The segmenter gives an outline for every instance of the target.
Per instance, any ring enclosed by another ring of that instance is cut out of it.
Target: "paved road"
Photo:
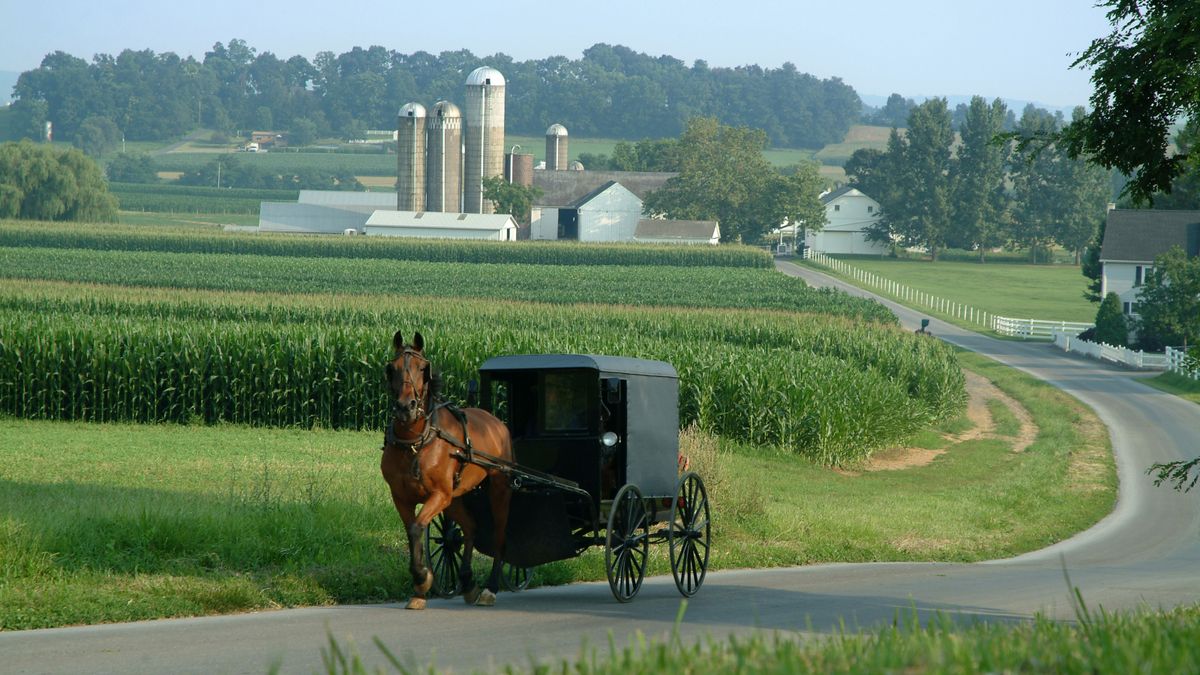
[[[1195,602],[1200,588],[1200,492],[1185,495],[1154,486],[1143,472],[1150,463],[1195,456],[1200,446],[1200,406],[1144,386],[1126,371],[1062,354],[1045,345],[994,340],[934,320],[933,334],[1049,381],[1092,406],[1109,427],[1121,481],[1117,509],[1097,526],[1067,541],[1016,558],[977,564],[837,564],[781,569],[712,573],[699,595],[691,600],[679,632],[686,641],[763,629],[805,634],[833,631],[840,624],[868,627],[891,620],[897,612],[948,612],[958,616],[1020,621],[1039,611],[1061,618],[1073,617],[1071,598],[1063,573],[1064,564],[1090,606],[1117,609]],[[347,606],[0,634],[0,672],[261,673],[277,662],[284,672],[311,672],[321,668],[320,650],[329,635],[355,643],[369,666],[384,663],[371,638],[375,636],[412,665],[430,662],[461,671],[577,654],[585,643],[606,652],[610,632],[618,645],[626,645],[636,630],[651,636],[668,635],[680,607],[679,598],[669,577],[649,579],[635,602],[624,605],[613,602],[605,583],[580,584],[502,595],[495,609],[469,608],[456,601],[432,601],[426,612],[406,612],[397,605]],[[831,278],[782,262],[782,271],[803,277],[815,285],[842,285]],[[906,325],[914,328],[922,315],[888,303]]]

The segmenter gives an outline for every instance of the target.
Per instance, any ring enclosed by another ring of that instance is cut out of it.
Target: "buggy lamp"
[[[618,440],[617,434],[611,431],[607,431],[601,437],[601,443],[606,447],[613,447],[617,444]]]

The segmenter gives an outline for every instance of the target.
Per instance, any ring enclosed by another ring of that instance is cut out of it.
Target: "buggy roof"
[[[534,355],[510,355],[494,357],[486,361],[480,368],[480,372],[525,371],[564,369],[588,369],[610,374],[678,378],[675,368],[670,364],[662,361],[612,356],[573,354],[538,354]]]

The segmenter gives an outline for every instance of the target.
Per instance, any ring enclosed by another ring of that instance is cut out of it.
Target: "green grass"
[[[1192,379],[1173,372],[1166,372],[1153,378],[1140,380],[1145,384],[1200,404],[1200,380]]]
[[[1094,612],[1081,607],[1077,623],[1059,622],[1040,615],[1027,622],[995,621],[968,621],[940,612],[925,620],[914,610],[897,613],[890,627],[853,632],[845,628],[822,640],[759,632],[747,637],[714,638],[687,645],[674,634],[668,639],[647,639],[640,632],[626,647],[610,643],[606,648],[584,645],[578,658],[555,664],[531,667],[510,664],[503,667],[504,673],[590,673],[594,674],[663,673],[815,673],[1053,673],[1066,675],[1104,673],[1192,673],[1200,670],[1200,653],[1194,647],[1200,628],[1200,605],[1189,605],[1168,611]],[[321,648],[327,673],[366,674],[356,643],[340,644],[330,635],[328,648]],[[398,672],[437,673],[435,667],[407,668],[386,643],[377,637],[372,640]],[[686,617],[686,600],[681,605],[678,621]]]
[[[217,613],[286,606],[397,600],[410,592],[403,535],[377,468],[381,441],[379,433],[287,430],[228,426],[90,424],[0,419],[0,602],[0,627],[14,629]],[[972,561],[1011,555],[1059,541],[1096,522],[1112,508],[1116,481],[1106,435],[1093,415],[1066,394],[980,357],[963,353],[959,357],[1029,407],[1042,435],[1026,452],[1015,454],[999,440],[960,443],[929,465],[902,471],[839,473],[770,449],[743,446],[688,430],[681,445],[708,483],[715,524],[711,570],[847,561],[945,560]],[[591,548],[580,558],[537,568],[537,584],[603,578],[603,551]],[[667,573],[666,547],[652,547],[650,573]]]
[[[847,264],[921,291],[997,315],[1015,318],[1081,322],[1094,321],[1096,308],[1082,297],[1087,280],[1076,265],[997,264],[940,260],[934,263],[925,260],[878,257],[841,257]],[[824,272],[828,269],[814,264]]]
[[[299,172],[307,167],[327,171],[346,171],[355,175],[378,176],[396,176],[396,154],[267,152],[269,153],[236,153],[237,160],[247,165],[254,165],[278,172]],[[218,158],[220,154],[209,152],[176,152],[155,156],[154,161],[156,171],[169,171],[188,172],[197,170]]]
[[[185,213],[173,213],[130,211],[120,211],[117,219],[122,225],[151,226],[159,227],[166,226],[186,229],[195,228],[208,232],[214,232],[220,225],[229,224],[247,226],[257,226],[259,222],[259,215],[250,213],[232,214]]]

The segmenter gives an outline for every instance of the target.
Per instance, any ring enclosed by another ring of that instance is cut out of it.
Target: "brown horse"
[[[511,490],[506,476],[497,468],[487,468],[468,460],[475,447],[494,458],[512,462],[512,446],[507,426],[489,413],[478,408],[452,409],[437,401],[432,367],[423,352],[424,340],[418,331],[408,346],[399,330],[393,337],[394,357],[385,370],[393,404],[380,467],[407,533],[414,593],[406,608],[423,609],[434,578],[425,561],[423,547],[425,530],[437,515],[443,511],[462,528],[465,539],[459,576],[467,603],[492,606],[499,584]],[[473,582],[471,564],[476,526],[460,498],[486,481],[494,525],[494,561],[484,591]],[[419,513],[415,510],[418,504],[424,504]]]

